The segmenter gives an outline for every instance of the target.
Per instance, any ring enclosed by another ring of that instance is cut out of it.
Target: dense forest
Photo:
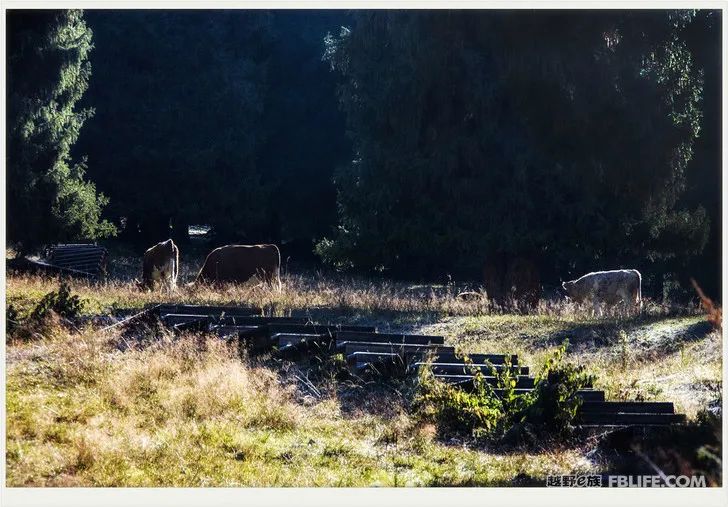
[[[719,296],[721,225],[721,19],[718,11],[9,11],[8,18],[7,158],[8,240],[24,253],[52,241],[105,239],[112,236],[141,248],[170,236],[184,244],[189,224],[212,225],[215,242],[270,242],[301,245],[301,256],[313,254],[335,268],[427,279],[480,279],[486,259],[526,257],[537,265],[545,284],[593,270],[626,266],[642,270],[650,296],[671,295],[695,276],[712,296]]]

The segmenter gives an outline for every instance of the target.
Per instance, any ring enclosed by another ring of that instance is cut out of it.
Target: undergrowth
[[[120,350],[118,329],[102,333],[90,326],[75,331],[60,327],[32,342],[16,342],[10,346],[7,374],[7,484],[11,486],[128,486],[132,487],[251,486],[469,486],[512,485],[516,476],[528,476],[538,480],[548,474],[585,473],[591,469],[573,449],[521,452],[504,457],[476,449],[450,446],[437,441],[430,427],[409,416],[393,397],[372,397],[366,386],[349,390],[354,398],[345,403],[340,394],[323,391],[314,399],[302,393],[293,376],[246,357],[240,358],[236,349],[209,335],[161,335],[153,342]],[[354,413],[347,405],[361,409]]]
[[[491,377],[496,381],[490,384],[479,369],[472,369],[473,376],[472,389],[466,390],[438,380],[427,367],[420,370],[419,389],[413,404],[415,411],[422,420],[436,423],[442,437],[452,433],[466,433],[477,439],[492,443],[533,445],[540,437],[563,438],[570,436],[581,400],[576,391],[593,385],[596,376],[587,374],[584,367],[566,363],[562,360],[569,342],[565,342],[554,352],[548,356],[535,380],[534,390],[524,393],[516,392],[517,380],[510,363],[506,363],[502,369],[491,368]]]
[[[57,290],[50,291],[39,300],[32,309],[27,317],[22,318],[16,307],[11,304],[6,308],[6,317],[8,323],[6,341],[10,341],[14,339],[27,340],[35,338],[54,331],[54,323],[66,326],[73,325],[73,321],[83,313],[86,302],[77,295],[72,293],[71,287],[67,281],[62,279]]]

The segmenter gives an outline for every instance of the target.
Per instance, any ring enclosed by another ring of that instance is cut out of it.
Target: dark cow
[[[244,283],[254,276],[258,276],[263,281],[279,289],[281,285],[280,278],[280,253],[277,245],[267,244],[261,245],[228,245],[217,248],[208,255],[194,283]]]
[[[589,273],[575,280],[563,282],[562,286],[571,300],[579,304],[586,303],[592,304],[594,314],[601,314],[603,304],[613,307],[621,303],[624,312],[640,308],[642,300],[641,289],[641,275],[638,270],[630,269],[620,270],[602,271]]]
[[[532,309],[536,307],[540,298],[541,292],[540,278],[538,269],[531,257],[519,256],[510,256],[506,254],[496,254],[488,258],[484,266],[483,275],[484,287],[490,301],[495,304],[504,307],[514,307],[524,310]]]
[[[179,265],[179,252],[178,248],[171,239],[156,244],[144,252],[143,263],[142,288],[154,289],[157,282],[164,283],[170,291],[174,289],[177,281]]]

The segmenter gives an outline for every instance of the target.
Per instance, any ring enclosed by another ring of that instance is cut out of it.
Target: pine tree
[[[255,151],[264,135],[261,125],[264,108],[270,38],[269,14],[261,11],[121,11],[91,11],[87,17],[96,34],[92,62],[99,78],[91,84],[87,98],[96,108],[96,114],[79,141],[89,158],[93,179],[113,199],[109,211],[114,218],[126,218],[123,234],[132,242],[146,246],[171,236],[177,241],[186,239],[188,224],[203,223],[212,226],[220,242],[236,240],[256,241],[269,239],[261,236],[269,229],[272,203],[270,174],[267,167],[259,167]]]
[[[86,167],[85,157],[75,160],[71,152],[84,123],[94,112],[90,109],[79,109],[75,106],[86,90],[91,73],[88,55],[92,48],[92,34],[84,20],[82,11],[17,11],[8,13],[7,104],[7,241],[16,244],[23,253],[51,241],[93,240],[114,234],[114,227],[100,216],[108,200],[96,191],[94,184],[84,178]]]
[[[336,178],[341,223],[335,237],[319,244],[319,253],[335,264],[431,275],[437,272],[477,274],[489,256],[538,258],[550,278],[628,263],[639,268],[678,255],[694,255],[702,250],[709,228],[703,208],[686,209],[679,204],[701,121],[702,76],[681,36],[693,18],[690,12],[483,12],[439,11],[435,12],[358,12],[353,27],[327,39],[327,59],[342,78],[339,95],[354,145],[354,160],[340,170]]]

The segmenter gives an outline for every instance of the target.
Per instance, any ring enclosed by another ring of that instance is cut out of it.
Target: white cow
[[[575,280],[563,282],[562,286],[569,297],[577,303],[591,303],[595,314],[602,314],[602,304],[614,307],[619,304],[625,313],[635,310],[640,311],[642,302],[641,287],[641,275],[638,270],[630,269],[621,270],[603,271],[589,273]]]

